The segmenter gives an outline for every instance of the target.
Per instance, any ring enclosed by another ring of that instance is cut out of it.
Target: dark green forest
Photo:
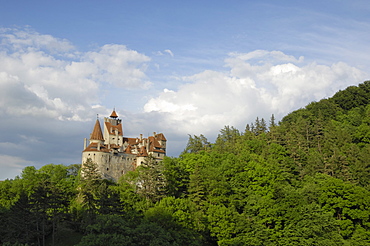
[[[116,183],[101,178],[94,163],[88,160],[82,171],[85,175],[81,178],[80,164],[67,166],[50,164],[37,169],[31,166],[25,168],[20,176],[0,183],[0,244],[5,245],[174,245],[340,245],[357,246],[370,244],[370,80],[356,86],[352,86],[336,93],[333,97],[312,103],[285,116],[280,122],[276,122],[273,115],[267,120],[257,118],[241,130],[228,125],[221,129],[214,143],[209,142],[205,136],[189,135],[187,146],[178,158],[168,157],[158,163],[151,158],[135,170],[126,174]]]

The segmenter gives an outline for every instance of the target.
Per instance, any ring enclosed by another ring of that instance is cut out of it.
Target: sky
[[[12,1],[0,0],[0,180],[11,179],[19,175],[24,167],[33,165],[37,168],[50,163],[66,165],[80,163],[83,147],[83,139],[89,137],[98,114],[101,120],[115,109],[123,123],[124,135],[128,137],[148,136],[155,132],[163,132],[168,140],[167,155],[177,157],[186,146],[188,135],[205,135],[212,143],[221,129],[228,125],[244,131],[246,124],[254,122],[257,117],[269,120],[273,113],[278,121],[287,114],[312,102],[330,97],[336,92],[352,85],[357,85],[369,79],[370,55],[370,6],[366,0],[288,1],[209,0],[197,1],[164,0],[160,1],[125,0],[33,1],[20,0]]]

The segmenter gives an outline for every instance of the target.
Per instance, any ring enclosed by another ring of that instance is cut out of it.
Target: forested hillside
[[[166,157],[163,162],[157,163],[151,158],[135,170],[124,175],[117,184],[101,179],[95,164],[89,161],[83,171],[87,175],[81,179],[79,166],[47,165],[37,170],[33,167],[26,167],[21,176],[0,183],[0,242],[5,245],[211,245],[370,245],[370,80],[357,86],[353,86],[337,93],[331,98],[311,103],[304,108],[294,111],[277,123],[273,116],[267,120],[258,118],[241,130],[228,125],[221,129],[215,143],[210,143],[205,136],[189,135],[189,141],[182,154],[177,158]]]

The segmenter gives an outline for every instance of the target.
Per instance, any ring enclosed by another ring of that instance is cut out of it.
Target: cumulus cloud
[[[8,177],[14,177],[25,165],[34,165],[38,167],[50,163],[62,163],[66,164],[79,163],[83,138],[88,137],[90,130],[87,124],[95,118],[97,113],[106,117],[110,112],[104,104],[104,98],[112,95],[110,90],[123,91],[128,89],[141,90],[149,88],[151,84],[145,73],[150,58],[136,51],[130,50],[125,46],[116,44],[105,45],[95,50],[87,52],[80,52],[67,40],[37,33],[29,28],[18,29],[6,28],[0,28],[0,112],[2,116],[0,120],[1,129],[0,152],[1,179]]]
[[[0,28],[1,45],[5,46],[9,49],[16,51],[21,51],[26,52],[32,50],[46,50],[54,54],[65,54],[65,53],[75,49],[73,45],[69,41],[65,39],[59,39],[54,37],[50,35],[40,34],[30,28],[26,28],[22,29],[8,28]]]
[[[305,64],[303,57],[297,58],[285,54],[279,51],[267,51],[259,50],[248,53],[231,53],[225,61],[225,67],[230,69],[226,72],[206,71],[182,79],[187,83],[175,90],[164,90],[160,95],[149,100],[144,107],[145,112],[157,113],[173,132],[196,134],[213,134],[226,125],[232,125],[242,129],[248,123],[252,122],[257,116],[266,118],[274,114],[280,118],[291,111],[304,106],[310,102],[331,96],[337,91],[351,84],[359,83],[365,78],[365,74],[357,69],[341,62],[328,66],[312,63]]]
[[[150,62],[150,58],[133,50],[129,50],[123,45],[112,44],[110,45],[105,45],[97,52],[88,52],[84,57],[85,60],[96,67],[96,69],[100,72],[93,74],[94,78],[104,82],[111,83],[119,87],[124,87],[133,88],[136,86],[140,86],[147,89],[151,84],[147,79],[145,72],[147,67],[146,62]]]
[[[0,33],[0,82],[1,88],[0,111],[9,114],[49,117],[60,120],[81,121],[91,110],[91,106],[101,102],[101,88],[108,84],[121,88],[132,89],[136,88],[147,89],[151,84],[145,73],[146,68],[150,58],[135,51],[127,49],[125,45],[105,45],[97,50],[84,53],[77,52],[72,44],[66,40],[40,34],[27,28],[20,29],[1,28]]]

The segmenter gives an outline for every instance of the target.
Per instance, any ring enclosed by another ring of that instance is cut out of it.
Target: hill
[[[37,170],[33,167],[27,167],[19,178],[0,182],[0,221],[1,243],[8,245],[42,244],[46,242],[52,245],[113,245],[370,245],[370,104],[370,81],[337,92],[333,97],[312,103],[287,115],[278,124],[272,116],[269,122],[258,118],[241,131],[229,125],[221,129],[215,143],[210,143],[205,136],[190,135],[188,143],[183,152],[178,158],[167,157],[160,163],[149,157],[143,165],[123,176],[117,184],[100,178],[95,163],[88,161],[83,171],[85,175],[82,180],[77,166],[48,165]],[[66,232],[72,233],[76,241],[68,243],[65,239]]]

